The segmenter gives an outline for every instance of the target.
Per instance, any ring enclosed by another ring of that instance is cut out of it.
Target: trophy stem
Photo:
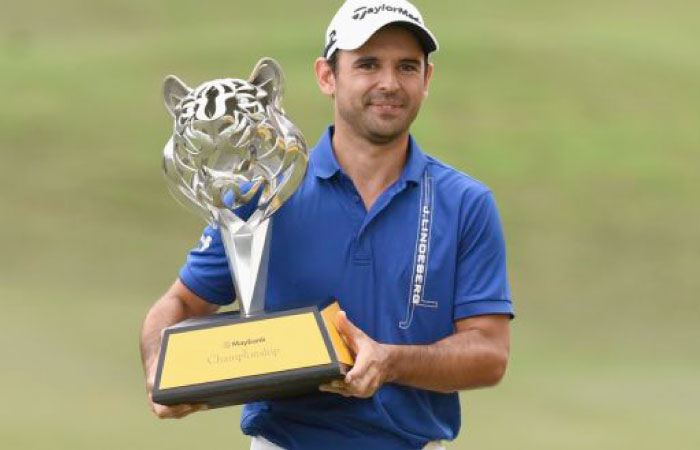
[[[220,222],[221,234],[233,278],[237,298],[240,302],[241,314],[247,317],[264,312],[269,256],[269,244],[271,229],[271,217],[259,222],[255,220],[244,221],[229,211],[225,211]]]

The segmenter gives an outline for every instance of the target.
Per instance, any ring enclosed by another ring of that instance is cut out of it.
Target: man
[[[251,449],[442,448],[438,441],[455,439],[460,427],[459,390],[495,385],[504,375],[509,353],[509,322],[512,314],[500,220],[490,191],[482,184],[424,154],[408,132],[427,93],[433,70],[427,56],[439,47],[414,6],[404,0],[350,1],[342,6],[328,28],[324,55],[316,61],[315,70],[320,90],[334,100],[334,122],[312,152],[306,178],[294,196],[276,213],[272,236],[266,305],[267,310],[291,309],[337,298],[344,311],[337,316],[337,326],[355,354],[356,363],[343,380],[320,387],[320,393],[290,399],[255,403],[244,406],[241,423],[243,432],[254,437]],[[221,305],[233,301],[233,287],[219,232],[206,228],[200,248],[192,251],[176,282],[147,314],[142,335],[142,356],[151,394],[161,329],[186,318],[214,312]],[[182,417],[203,408],[198,405],[164,406],[150,403],[158,417]]]

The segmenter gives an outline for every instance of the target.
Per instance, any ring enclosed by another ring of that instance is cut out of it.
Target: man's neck
[[[377,198],[392,184],[398,179],[402,172],[407,159],[409,136],[408,132],[391,142],[384,144],[378,144],[370,142],[349,131],[340,124],[336,124],[332,142],[335,156],[342,170],[350,177],[361,196],[368,212]]]

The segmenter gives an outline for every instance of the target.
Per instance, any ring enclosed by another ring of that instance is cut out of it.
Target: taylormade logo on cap
[[[362,20],[369,14],[377,14],[384,11],[389,12],[396,12],[403,15],[412,20],[420,24],[421,22],[420,18],[413,15],[405,8],[391,6],[385,3],[378,7],[372,7],[362,6],[356,9],[352,18],[356,20]]]
[[[347,50],[353,50],[359,48],[381,28],[392,23],[406,23],[411,27],[426,52],[430,53],[438,49],[437,40],[425,25],[422,16],[416,7],[406,0],[347,0],[340,8],[329,25],[326,35],[326,43],[323,56],[328,60],[338,49]]]

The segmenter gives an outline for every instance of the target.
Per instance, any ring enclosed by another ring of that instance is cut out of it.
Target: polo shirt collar
[[[341,171],[341,169],[333,152],[332,147],[332,138],[334,130],[334,126],[330,126],[324,134],[323,134],[311,153],[310,158],[315,175],[320,178],[329,179],[337,173]]]
[[[332,138],[334,131],[334,127],[330,126],[317,143],[310,155],[311,165],[315,175],[320,178],[329,179],[342,170],[333,152],[332,145]],[[423,174],[427,162],[427,158],[416,142],[413,136],[409,136],[409,153],[407,162],[398,181],[419,183]]]
[[[419,147],[412,135],[409,135],[409,151],[408,158],[400,179],[409,182],[420,183],[428,161],[426,156]]]

